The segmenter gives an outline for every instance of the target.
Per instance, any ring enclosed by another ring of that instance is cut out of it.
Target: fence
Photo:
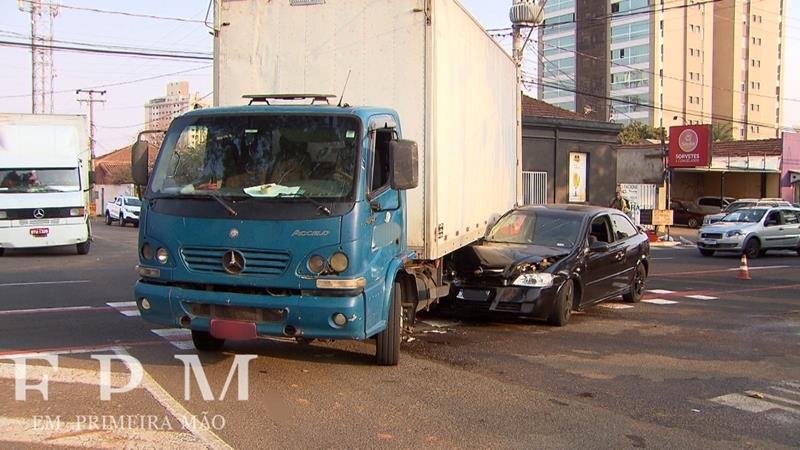
[[[525,205],[542,205],[547,203],[547,172],[528,172],[522,171],[523,181],[523,201]]]

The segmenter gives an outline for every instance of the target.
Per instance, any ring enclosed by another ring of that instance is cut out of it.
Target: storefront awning
[[[698,167],[696,168],[680,168],[672,169],[676,172],[710,173],[755,173],[778,174],[782,173],[779,169],[765,168],[729,167]]]

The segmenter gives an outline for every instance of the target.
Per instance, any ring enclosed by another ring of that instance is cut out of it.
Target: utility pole
[[[21,11],[30,13],[31,21],[31,60],[32,114],[54,113],[53,92],[54,68],[53,61],[53,51],[51,47],[53,38],[53,23],[59,11],[58,1],[54,0],[44,3],[40,0],[17,0],[18,7]]]
[[[88,98],[79,98],[76,100],[80,103],[87,103],[89,107],[89,126],[90,124],[89,132],[92,166],[93,167],[95,156],[94,122],[94,103],[105,103],[105,100],[95,99],[94,94],[105,95],[106,91],[104,90],[82,89],[78,89],[75,94],[79,95],[82,93],[87,94]]]

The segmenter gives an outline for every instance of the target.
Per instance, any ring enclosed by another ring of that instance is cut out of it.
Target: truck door
[[[367,328],[386,318],[384,307],[385,292],[382,287],[386,284],[384,278],[390,261],[397,256],[400,251],[403,217],[400,207],[400,195],[398,191],[391,189],[389,181],[389,144],[396,136],[394,128],[386,128],[373,129],[370,133],[370,142],[367,199],[370,205],[371,213],[367,221],[367,230],[371,244],[369,265],[373,280],[369,284],[372,288],[367,294]]]

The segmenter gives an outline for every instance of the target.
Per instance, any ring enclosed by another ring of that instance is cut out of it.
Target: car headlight
[[[334,271],[338,273],[343,272],[348,269],[349,263],[349,259],[345,254],[341,252],[336,252],[338,253],[334,253],[330,259],[330,266]]]
[[[745,234],[741,231],[743,230],[730,230],[732,231],[728,231],[726,234],[727,237],[735,237],[742,236]]]
[[[527,273],[519,276],[514,280],[513,285],[517,286],[534,287],[544,288],[552,286],[553,282],[553,275],[548,273]]]
[[[72,208],[69,210],[70,216],[75,217],[79,217],[84,215],[85,210],[82,206],[81,208]]]
[[[169,258],[168,252],[165,248],[161,247],[157,249],[156,254],[156,260],[162,265],[167,263]]]

